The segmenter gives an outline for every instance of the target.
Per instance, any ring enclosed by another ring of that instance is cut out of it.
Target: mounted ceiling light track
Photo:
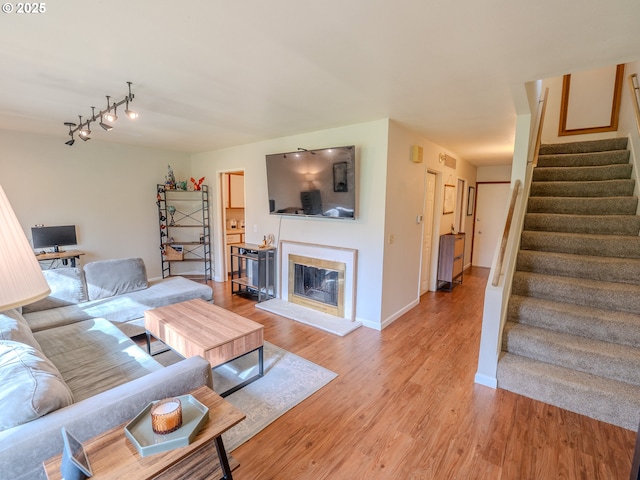
[[[90,126],[92,122],[96,122],[106,131],[111,131],[114,127],[110,124],[114,122],[118,119],[117,112],[117,108],[124,104],[125,106],[125,115],[132,120],[138,119],[139,113],[129,109],[129,103],[133,101],[134,95],[131,91],[132,82],[127,82],[128,86],[128,93],[120,102],[111,103],[111,96],[106,96],[107,102],[107,108],[96,113],[94,105],[91,107],[92,111],[91,117],[83,122],[82,118],[79,114],[79,123],[65,122],[64,125],[69,127],[69,132],[70,140],[66,141],[65,144],[71,146],[75,143],[74,134],[77,134],[79,138],[87,142],[91,137],[91,130]]]

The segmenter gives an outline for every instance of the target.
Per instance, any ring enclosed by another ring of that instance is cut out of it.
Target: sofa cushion
[[[75,267],[73,268],[61,268],[46,270],[42,271],[51,289],[51,294],[43,299],[23,307],[23,313],[29,313],[70,305],[77,304],[88,300],[87,292],[83,274],[80,268]]]
[[[33,333],[44,353],[56,367],[71,390],[75,401],[80,401],[124,383],[164,368],[110,322],[100,317],[55,328],[51,328]]]
[[[17,309],[12,309],[0,313],[0,340],[7,340],[19,342],[29,345],[38,350],[42,350],[34,336],[27,322],[18,311]]]
[[[0,431],[9,428],[25,423],[73,403],[73,396],[58,370],[42,353],[31,346],[19,342],[2,340],[0,344]]]
[[[145,264],[141,258],[128,258],[124,259],[115,259],[92,262],[85,265],[84,270],[89,300],[96,300],[110,297],[147,288],[147,276]]]

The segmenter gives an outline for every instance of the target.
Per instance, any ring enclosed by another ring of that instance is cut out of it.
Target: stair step
[[[503,351],[552,364],[591,374],[640,386],[640,349],[624,345],[612,345],[611,343],[570,334],[553,331],[518,323],[507,322],[503,334]]]
[[[640,422],[640,387],[633,385],[585,373],[507,353],[502,355],[499,360],[497,372],[498,387],[550,404],[631,430],[636,431]]]
[[[517,257],[516,270],[520,271],[594,280],[600,281],[640,285],[640,259],[634,259],[615,257],[595,256],[527,250],[520,250]]]
[[[543,196],[564,197],[598,197],[633,196],[634,193],[635,181],[631,179],[620,179],[618,180],[590,181],[570,182],[532,182],[530,194],[531,197]]]
[[[521,238],[521,249],[563,253],[570,253],[583,255],[630,258],[640,258],[640,236],[632,236],[602,235],[535,231],[523,231]]]
[[[510,295],[507,318],[510,321],[532,326],[609,342],[636,347],[640,345],[640,314],[614,311],[576,305],[517,295]]]
[[[629,164],[630,150],[616,150],[614,151],[595,152],[572,154],[561,154],[539,155],[537,167],[556,167],[610,165],[615,164]]]
[[[512,294],[591,307],[634,313],[640,312],[640,285],[602,282],[594,280],[572,278],[527,272],[515,272],[512,287]]]
[[[600,166],[578,167],[541,167],[535,168],[533,172],[532,181],[536,182],[555,181],[597,181],[623,179],[629,179],[631,176],[633,165],[629,164],[623,165],[612,165]]]
[[[593,215],[635,215],[637,210],[638,198],[631,196],[626,197],[530,197],[527,210],[530,213],[552,213],[556,214]]]
[[[640,234],[640,217],[635,215],[576,215],[558,214],[526,213],[524,223],[524,230],[564,232],[611,235],[626,235],[632,236]]]
[[[616,150],[627,150],[627,137],[620,137],[616,138],[586,141],[552,144],[542,144],[539,151],[539,155],[560,154],[587,153],[592,152],[596,152]]]

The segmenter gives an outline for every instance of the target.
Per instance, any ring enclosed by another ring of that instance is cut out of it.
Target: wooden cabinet
[[[444,234],[440,238],[438,270],[437,285],[438,289],[445,289],[452,290],[455,284],[461,284],[463,279],[465,236],[464,232],[457,234]]]
[[[228,194],[229,192],[228,207],[231,208],[244,208],[244,175],[235,173],[229,173],[229,179]]]

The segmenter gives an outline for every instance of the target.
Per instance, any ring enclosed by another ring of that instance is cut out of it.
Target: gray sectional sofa
[[[0,478],[23,479],[45,479],[42,461],[62,452],[61,430],[63,426],[82,441],[130,420],[151,401],[182,394],[202,385],[213,386],[210,364],[201,357],[192,357],[165,368],[135,344],[129,337],[143,331],[144,310],[195,298],[212,301],[211,287],[180,277],[175,277],[149,282],[142,259],[130,258],[89,263],[83,268],[63,268],[44,272],[52,290],[50,297],[22,308],[0,312]]]

